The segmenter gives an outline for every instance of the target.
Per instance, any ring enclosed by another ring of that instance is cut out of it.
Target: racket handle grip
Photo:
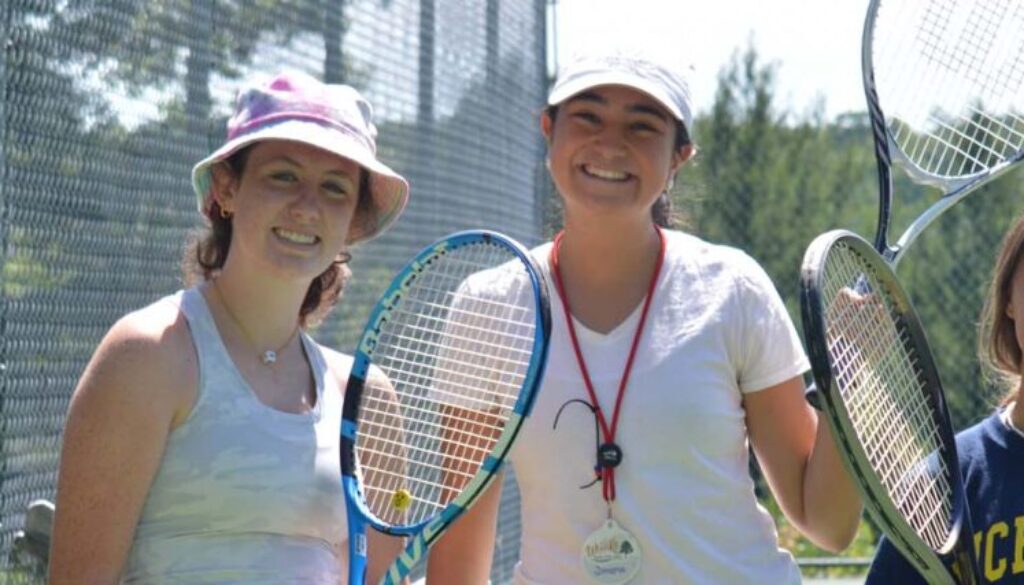
[[[820,393],[817,388],[816,383],[812,382],[805,390],[805,399],[815,410],[820,411],[822,410]]]

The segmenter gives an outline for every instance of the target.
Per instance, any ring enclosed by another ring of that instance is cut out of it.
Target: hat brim
[[[610,85],[617,85],[629,87],[645,93],[662,105],[673,117],[684,124],[689,132],[692,121],[692,113],[682,111],[660,85],[638,75],[623,71],[597,71],[579,75],[568,81],[553,88],[548,98],[548,104],[553,106],[558,105],[572,97],[585,91],[596,87]]]
[[[398,217],[407,205],[409,194],[409,184],[403,177],[375,158],[374,154],[364,144],[335,130],[310,121],[287,119],[230,140],[194,166],[192,172],[192,181],[200,213],[206,213],[212,203],[211,187],[212,183],[211,168],[246,146],[265,140],[285,140],[307,144],[355,162],[370,174],[368,184],[373,206],[375,210],[373,221],[363,226],[352,225],[354,231],[349,234],[349,244],[370,240],[385,231]]]

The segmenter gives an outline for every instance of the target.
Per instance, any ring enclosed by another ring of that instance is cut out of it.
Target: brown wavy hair
[[[668,229],[687,224],[686,220],[675,213],[673,209],[672,199],[667,191],[662,193],[652,206],[651,211],[652,221],[660,227]],[[675,151],[693,143],[685,124],[677,119],[673,119],[676,127],[674,146]],[[543,110],[542,115],[549,117],[554,124],[560,105],[549,105]]]
[[[1004,406],[1016,398],[1021,377],[1021,365],[1024,352],[1017,339],[1014,319],[1007,314],[1012,298],[1014,278],[1024,256],[1024,216],[1020,216],[1003,238],[993,269],[991,281],[981,315],[978,342],[978,352],[980,361],[1006,390],[1001,402]],[[1016,315],[1017,319],[1024,319],[1024,315]]]
[[[233,229],[232,217],[222,217],[220,205],[214,200],[206,211],[206,225],[191,237],[183,256],[182,269],[185,282],[190,286],[213,279],[223,267],[230,249]],[[298,314],[300,326],[305,327],[319,323],[339,300],[351,276],[351,271],[347,264],[351,258],[349,252],[342,252],[336,260],[323,272],[312,280],[301,305]],[[369,173],[364,169],[360,170],[359,195],[355,214],[352,220],[352,229],[363,229],[374,222],[375,211],[369,189]],[[249,145],[233,154],[222,162],[235,177],[241,177],[245,169],[249,155],[254,145]]]

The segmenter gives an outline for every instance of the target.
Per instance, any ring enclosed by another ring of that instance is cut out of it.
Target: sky
[[[808,113],[819,99],[824,99],[826,117],[832,118],[845,111],[865,110],[860,67],[860,39],[868,0],[557,0],[554,16],[553,37],[559,59],[579,48],[621,35],[643,35],[644,42],[658,42],[691,62],[695,70],[693,87],[698,112],[706,111],[712,102],[719,72],[737,52],[743,52],[752,43],[765,63],[777,65],[776,96],[779,106],[797,114]]]

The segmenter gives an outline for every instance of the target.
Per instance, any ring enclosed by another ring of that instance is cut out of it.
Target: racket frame
[[[349,549],[350,575],[365,575],[367,559],[366,525],[387,535],[412,537],[389,569],[380,583],[399,584],[425,556],[430,547],[447,528],[469,508],[499,474],[503,461],[531,410],[545,369],[551,326],[549,298],[547,287],[539,266],[528,250],[514,240],[500,233],[487,230],[469,230],[455,233],[440,239],[424,249],[397,274],[372,311],[353,357],[352,370],[345,390],[342,417],[340,456],[343,488],[349,525]],[[360,404],[371,367],[379,335],[389,313],[401,304],[403,294],[430,265],[432,261],[460,247],[479,244],[503,246],[521,261],[531,281],[533,297],[537,301],[533,355],[511,413],[490,453],[481,464],[475,475],[441,511],[415,524],[400,526],[388,524],[375,516],[366,503],[361,485],[356,445]]]
[[[833,230],[817,237],[807,249],[801,270],[801,312],[808,352],[821,406],[846,469],[854,480],[866,509],[900,552],[929,583],[954,585],[979,583],[973,544],[973,532],[957,455],[955,440],[939,375],[924,330],[908,296],[896,277],[890,264],[864,238],[845,230]],[[890,289],[901,318],[917,350],[921,373],[924,377],[943,449],[941,455],[950,473],[952,523],[948,539],[940,550],[933,550],[919,537],[900,512],[871,465],[835,379],[826,333],[825,307],[821,292],[821,282],[828,253],[841,242],[861,254],[879,282]],[[961,574],[961,581],[955,581],[943,562],[950,561]]]
[[[896,250],[890,248],[887,241],[888,232],[891,222],[892,192],[893,192],[892,161],[890,147],[890,134],[877,92],[872,55],[875,19],[881,0],[872,0],[868,8],[862,32],[861,57],[863,85],[867,104],[873,139],[878,180],[879,206],[876,234],[874,245],[876,250],[885,255],[887,260],[894,260],[898,254]]]

